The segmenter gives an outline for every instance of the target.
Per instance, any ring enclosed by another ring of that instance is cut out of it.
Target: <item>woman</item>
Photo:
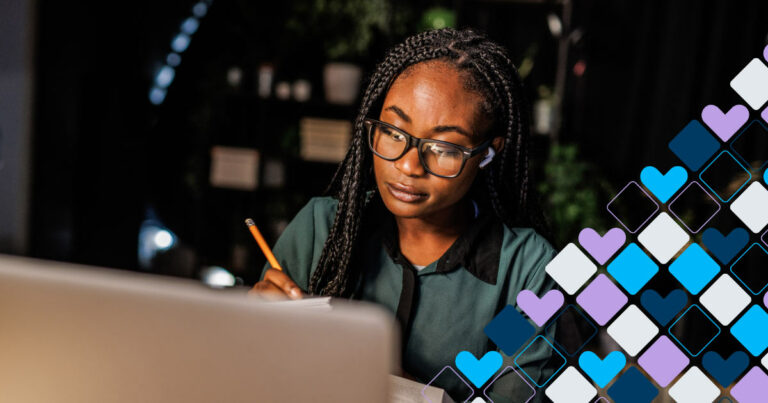
[[[328,190],[332,196],[312,199],[295,217],[273,248],[285,272],[268,268],[254,290],[301,299],[304,293],[361,299],[382,304],[396,314],[403,331],[403,368],[408,374],[426,383],[465,349],[480,357],[495,348],[482,329],[507,304],[515,305],[516,294],[527,288],[540,295],[554,286],[543,270],[555,252],[546,240],[535,231],[542,226],[531,200],[528,161],[529,110],[523,100],[520,78],[504,49],[473,30],[440,29],[417,34],[391,49],[373,74],[362,99],[351,145]],[[531,393],[512,372],[493,384],[493,394],[502,401],[523,401]],[[532,348],[516,361],[535,379],[547,372],[548,350]],[[446,376],[435,381],[456,398],[463,398],[461,380]],[[513,365],[513,357],[505,357],[505,365]]]

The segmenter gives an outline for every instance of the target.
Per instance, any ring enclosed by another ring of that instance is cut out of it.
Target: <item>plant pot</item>
[[[354,64],[337,62],[326,63],[323,73],[323,77],[325,90],[325,98],[329,103],[349,105],[354,103],[359,92],[362,75],[362,68]]]

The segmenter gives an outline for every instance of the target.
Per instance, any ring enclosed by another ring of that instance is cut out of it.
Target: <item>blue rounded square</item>
[[[768,337],[765,336],[768,334],[768,313],[758,305],[753,305],[743,316],[734,323],[730,330],[733,336],[754,356],[758,356],[764,352],[768,346]]]
[[[658,271],[658,265],[635,243],[630,243],[607,267],[608,273],[615,278],[620,285],[629,293],[633,295],[643,288],[647,283]]]
[[[720,143],[698,120],[693,120],[669,142],[669,149],[692,171],[698,171],[710,157],[715,154],[720,147]]]
[[[696,295],[720,272],[720,266],[697,243],[692,243],[679,257],[670,264],[669,271],[691,294]]]
[[[484,329],[485,334],[507,355],[511,356],[535,333],[535,329],[525,317],[512,305],[507,305],[503,310],[492,319]]]

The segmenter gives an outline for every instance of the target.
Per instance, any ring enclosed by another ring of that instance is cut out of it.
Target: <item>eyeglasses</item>
[[[444,178],[454,178],[460,175],[467,160],[480,153],[491,145],[492,138],[475,148],[468,148],[445,141],[429,139],[417,138],[390,124],[369,118],[364,120],[370,150],[380,158],[390,161],[394,161],[406,154],[411,147],[416,147],[420,162],[426,171],[433,175]]]

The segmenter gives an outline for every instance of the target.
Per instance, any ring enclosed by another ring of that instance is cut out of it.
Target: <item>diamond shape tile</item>
[[[732,277],[727,274],[722,274],[700,297],[700,303],[724,326],[728,325],[751,303],[751,298]]]
[[[630,305],[626,310],[619,315],[607,329],[607,333],[631,356],[637,355],[658,333],[658,329],[652,321],[635,305]]]
[[[677,377],[690,363],[690,359],[666,336],[662,335],[638,358],[638,364],[656,381],[659,386],[665,387]]]
[[[754,233],[759,232],[768,225],[768,196],[768,190],[757,181],[747,187],[745,191],[734,200],[730,207],[732,212]]]
[[[700,245],[696,243],[692,243],[681,253],[679,257],[672,262],[669,267],[669,271],[691,294],[696,295],[720,272],[720,265],[706,253]]]
[[[545,391],[545,395],[551,399],[555,403],[589,403],[597,394],[597,390],[575,367],[571,366],[565,369],[558,378],[554,380],[550,386]]]
[[[720,390],[698,367],[694,366],[684,373],[680,378],[668,391],[670,396],[678,403],[694,403],[713,402],[720,394]]]
[[[629,294],[634,295],[658,272],[658,266],[636,243],[631,243],[621,252],[617,256],[607,267],[608,272]]]
[[[768,334],[768,314],[764,309],[757,305],[753,305],[745,314],[734,323],[730,330],[732,335],[745,347],[750,354],[757,356],[763,353],[768,347],[768,337],[765,336]]]
[[[661,212],[638,236],[638,240],[660,263],[665,264],[691,239],[688,233],[677,224],[667,212]]]
[[[597,267],[574,243],[570,243],[559,253],[554,257],[546,267],[545,270],[568,294],[572,295],[597,271]]]
[[[578,303],[599,325],[603,326],[618,313],[621,308],[628,302],[628,298],[622,292],[606,275],[601,273],[578,295],[576,299]]]
[[[759,58],[754,58],[731,80],[730,85],[733,90],[753,109],[758,109],[763,106],[768,99],[768,68]]]

